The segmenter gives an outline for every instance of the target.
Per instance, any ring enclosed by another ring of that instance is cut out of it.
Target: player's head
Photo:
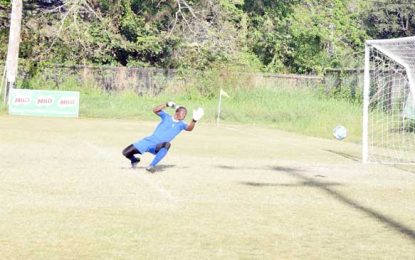
[[[174,113],[174,118],[178,120],[184,120],[187,114],[187,109],[185,107],[181,106],[179,106],[176,110],[175,115]]]

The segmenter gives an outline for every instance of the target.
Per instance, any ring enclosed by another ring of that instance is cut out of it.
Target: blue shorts
[[[145,139],[140,140],[135,143],[133,143],[133,146],[142,154],[149,152],[153,154],[156,154],[156,148],[158,144],[152,141],[147,138],[143,138]]]

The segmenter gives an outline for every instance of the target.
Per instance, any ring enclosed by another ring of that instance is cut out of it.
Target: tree
[[[293,71],[303,73],[310,72],[321,73],[325,68],[357,66],[362,60],[360,52],[363,47],[364,41],[367,37],[358,19],[359,10],[351,10],[359,7],[350,5],[349,1],[343,0],[307,0],[297,7],[294,13],[289,19],[291,40],[289,44],[291,52],[287,53],[288,59],[287,66],[293,69]]]
[[[356,12],[360,11],[355,4],[345,0],[325,0],[319,1],[315,0],[295,1],[264,1],[245,1],[245,9],[250,15],[250,47],[263,63],[267,71],[276,72],[313,73],[320,73],[327,67],[349,66],[345,61],[354,59],[344,59],[344,57],[352,55],[357,56],[356,53],[362,44],[366,36],[357,18]]]
[[[375,1],[368,5],[367,10],[362,16],[368,33],[372,38],[383,39],[412,36],[415,35],[415,4],[413,0],[390,0],[385,2]]]
[[[244,28],[244,16],[242,11],[236,7],[232,0],[211,1],[207,0],[183,0],[153,1],[124,0],[120,1],[110,0],[95,1],[89,0],[70,0],[39,5],[39,0],[31,0],[27,5],[27,10],[31,10],[25,17],[23,56],[33,60],[63,63],[76,63],[117,64],[129,66],[155,66],[176,68],[180,67],[205,68],[218,61],[225,61],[234,57],[240,48],[239,42],[243,41],[245,35],[240,33]]]
[[[10,0],[0,0],[0,52],[0,58],[5,61],[7,49],[7,42],[10,24],[10,16],[9,16],[11,12],[11,4]]]
[[[244,3],[243,9],[249,16],[249,20],[248,29],[250,33],[247,35],[248,41],[248,47],[259,59],[264,65],[266,71],[274,72],[279,71],[286,71],[285,62],[286,64],[286,54],[290,52],[288,41],[290,41],[289,24],[289,18],[293,13],[297,4],[301,1],[291,0],[280,1],[264,0],[259,1],[251,0],[246,0]]]
[[[127,66],[150,66],[161,67],[206,69],[222,64],[234,64],[272,72],[319,73],[328,67],[353,66],[356,59],[344,57],[357,57],[367,36],[360,20],[363,0],[352,1],[340,0],[254,0],[88,0],[26,0],[22,36],[21,57],[34,62],[112,64]],[[0,32],[0,42],[4,40]],[[6,4],[8,0],[0,0]]]
[[[9,88],[10,89],[14,88],[16,80],[17,74],[20,40],[21,40],[20,33],[21,29],[22,9],[22,0],[13,0],[12,5],[12,9],[10,27],[9,40],[7,56],[6,65],[6,89],[5,100],[7,100]]]

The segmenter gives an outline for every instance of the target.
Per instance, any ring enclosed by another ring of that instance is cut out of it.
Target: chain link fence
[[[329,69],[325,71],[324,80],[324,91],[326,95],[330,96],[334,96],[346,98],[350,100],[357,101],[362,101],[363,94],[364,78],[364,69]]]
[[[75,80],[79,87],[85,85],[94,86],[109,92],[118,92],[126,90],[130,90],[142,95],[146,94],[155,95],[159,94],[176,75],[176,71],[169,69],[147,68],[110,67],[104,66],[79,66],[81,65],[71,66],[56,65],[52,66],[48,66],[42,69],[42,73],[38,73],[38,76],[42,78],[45,82],[52,82],[54,88],[59,89],[64,82],[69,79]],[[23,77],[29,80],[30,73],[26,73]]]
[[[307,89],[315,89],[319,87],[324,81],[324,77],[312,75],[285,74],[273,74],[268,73],[264,74],[250,74],[254,81],[256,86],[266,85],[270,86],[279,87],[285,87]]]
[[[199,72],[185,76],[172,69],[146,68],[113,67],[107,66],[90,66],[76,65],[72,66],[62,65],[51,65],[40,68],[42,69],[23,66],[19,67],[18,87],[26,88],[30,88],[34,79],[39,84],[45,84],[47,88],[60,89],[69,79],[79,86],[92,86],[110,92],[133,91],[140,95],[157,95],[170,85],[177,84],[184,86],[191,83],[195,75]],[[322,89],[325,95],[330,96],[342,97],[354,100],[358,100],[362,98],[364,69],[328,69],[323,76],[287,74],[253,73],[240,73],[234,77],[245,80],[242,84],[247,84],[253,87],[265,86],[316,89]],[[1,73],[4,71],[4,64],[0,64]]]

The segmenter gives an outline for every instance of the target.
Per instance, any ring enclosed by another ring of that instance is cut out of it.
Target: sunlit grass
[[[340,123],[348,129],[348,141],[359,142],[361,138],[361,104],[352,102],[345,99],[329,97],[319,93],[315,87],[311,89],[292,88],[288,86],[277,86],[267,85],[251,87],[239,86],[245,83],[239,83],[235,80],[226,82],[215,82],[202,86],[198,83],[193,83],[179,91],[168,89],[157,95],[140,95],[133,91],[113,92],[105,92],[94,86],[80,86],[74,78],[69,78],[58,87],[59,90],[76,90],[81,92],[80,103],[80,116],[96,118],[128,118],[140,120],[150,120],[155,119],[151,109],[157,105],[172,100],[187,107],[190,117],[193,109],[201,105],[205,110],[204,121],[213,122],[217,120],[218,110],[218,98],[219,90],[223,86],[231,98],[222,97],[221,123],[259,124],[292,132],[318,137],[331,138],[332,129]],[[29,88],[58,89],[49,82],[43,85],[35,78]],[[6,112],[3,105],[2,113]]]

